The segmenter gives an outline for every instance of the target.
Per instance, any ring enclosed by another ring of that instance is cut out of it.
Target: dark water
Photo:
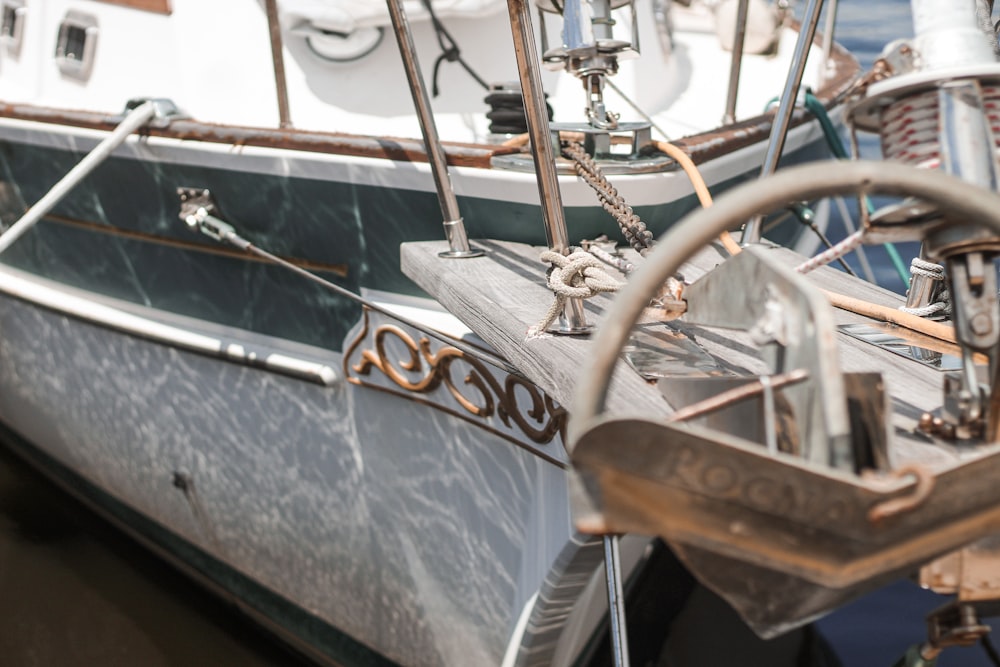
[[[0,448],[0,667],[115,666],[305,666],[306,662],[250,623],[65,496]],[[947,600],[904,581],[890,586],[822,620],[819,627],[848,667],[888,667],[913,643],[924,639],[924,615]],[[849,1],[842,3],[838,18],[838,37],[867,67],[887,41],[910,34],[909,3],[902,0]],[[939,663],[944,667],[990,665],[978,647],[948,650]],[[894,290],[903,288],[883,250],[870,248],[868,255],[880,283]],[[878,155],[874,140],[863,140],[863,153]]]
[[[79,505],[0,447],[0,665],[7,667],[150,667],[187,666],[304,667],[307,663],[198,587]]]

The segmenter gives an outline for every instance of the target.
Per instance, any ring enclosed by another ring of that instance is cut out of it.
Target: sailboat
[[[921,494],[941,470],[895,475],[879,381],[835,373],[832,319],[813,295],[754,246],[727,261],[713,248],[688,267],[668,261],[671,288],[635,297],[665,321],[682,312],[698,326],[747,325],[746,340],[666,327],[631,343],[588,333],[595,311],[619,333],[634,313],[581,302],[571,288],[553,301],[538,245],[560,256],[581,243],[626,273],[674,244],[650,240],[674,225],[685,249],[696,226],[698,247],[786,200],[757,176],[778,170],[778,186],[808,175],[790,201],[847,190],[839,166],[792,168],[827,155],[831,132],[851,99],[851,122],[869,128],[881,119],[880,77],[859,80],[856,60],[817,32],[818,2],[800,23],[768,3],[443,1],[203,3],[191,0],[0,0],[0,182],[0,421],[10,447],[251,616],[323,663],[421,665],[557,665],[622,663],[627,627],[650,659],[685,653],[684,617],[723,604],[718,629],[745,657],[796,665],[819,650],[805,623],[887,578],[990,532],[990,490],[947,495],[949,513],[913,513],[892,500]],[[989,462],[994,418],[966,406],[979,348],[959,339],[966,374],[950,381],[949,414],[925,420],[908,406],[934,411],[942,395],[925,391],[907,403],[899,429],[926,422],[917,443],[958,433],[961,460]],[[650,369],[645,352],[666,348],[731,390],[759,397],[751,420],[725,416],[715,431],[632,418],[669,415],[720,390],[718,382],[663,397],[649,382],[679,373]],[[854,165],[853,179],[894,193],[907,188],[977,219],[993,202],[934,179],[888,182],[896,171]],[[904,228],[938,229],[936,211],[907,202],[877,228],[889,238]],[[771,348],[783,345],[772,365],[743,363],[704,347]],[[972,467],[955,466],[947,448],[938,492],[973,483]],[[789,246],[799,234],[770,216],[748,225]],[[633,375],[594,389],[624,345]],[[939,529],[958,513],[969,517],[946,535],[897,541],[913,527]],[[965,227],[938,246],[949,260],[980,233]],[[937,86],[937,70],[912,63],[907,86]],[[777,570],[793,594],[780,601],[758,594]],[[685,213],[744,182],[693,221],[677,225]],[[871,525],[854,526],[859,505],[884,512]],[[732,376],[761,376],[759,391],[732,382]],[[779,516],[769,532],[753,521],[760,513]],[[619,253],[603,236],[626,238],[631,250]],[[968,77],[988,77],[993,70],[977,61]],[[645,510],[702,506],[704,514]],[[625,611],[651,603],[652,620]],[[870,373],[881,353],[859,354]],[[765,485],[783,473],[799,486]],[[768,473],[742,478],[750,462]]]

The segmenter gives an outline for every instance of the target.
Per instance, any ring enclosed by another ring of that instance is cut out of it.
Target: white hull
[[[36,307],[8,294],[9,284],[71,310],[72,300],[6,271],[0,349],[0,418],[10,428],[115,501],[151,519],[156,526],[383,655],[402,664],[500,664],[519,617],[572,537],[563,467],[441,410],[342,380],[323,385],[191,351]],[[236,339],[227,342],[261,350],[260,343]],[[178,487],[178,475],[190,481],[188,492]],[[265,617],[251,597],[242,603]],[[129,311],[119,310],[119,324],[133,316]]]

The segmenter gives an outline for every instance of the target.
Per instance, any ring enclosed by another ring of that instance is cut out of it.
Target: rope
[[[576,173],[594,189],[604,209],[616,219],[628,243],[643,256],[653,246],[653,236],[639,217],[625,201],[614,186],[610,184],[597,164],[586,152],[579,142],[567,142],[563,147],[564,155],[573,160]]]
[[[654,141],[653,146],[660,151],[678,163],[690,180],[701,205],[706,208],[712,206],[713,200],[707,185],[698,168],[688,154],[678,147],[668,141]],[[736,241],[732,239],[729,233],[719,235],[719,240],[729,253],[732,255],[740,253],[740,247]],[[521,147],[529,144],[529,134],[521,134],[500,144],[505,147]]]
[[[677,162],[685,172],[688,177],[703,208],[712,207],[713,201],[710,192],[699,170],[691,158],[682,149],[667,141],[657,141],[653,143],[657,149],[664,153]],[[739,244],[733,239],[728,232],[724,232],[718,238],[730,255],[737,255],[741,250]]]
[[[944,267],[942,265],[915,257],[911,262],[910,270],[912,275],[918,275],[926,277],[936,281],[943,281],[945,276]]]
[[[635,250],[644,256],[653,245],[653,235],[606,178],[595,161],[587,154],[580,142],[572,138],[563,142],[563,154],[573,161],[576,173],[594,189],[604,209],[616,219],[626,239]],[[677,162],[688,176],[703,207],[711,206],[712,200],[708,187],[691,158],[679,148],[667,142],[655,142],[655,146]],[[683,303],[680,296],[683,289],[683,280],[678,276],[671,276],[666,282],[654,302],[663,308],[683,311]],[[613,266],[627,276],[635,269],[634,265],[624,258],[612,256],[595,245],[591,244],[586,247],[587,252],[606,264]],[[575,296],[553,286],[551,273],[549,283],[556,295],[557,299],[539,326],[535,328],[536,332],[544,331],[562,310],[566,299]],[[731,254],[739,253],[740,248],[728,233],[724,233],[718,238]],[[604,289],[599,291],[615,291],[623,284],[615,281],[601,271],[601,275],[615,285],[614,290]]]
[[[627,276],[635,270],[636,266],[623,257],[612,255],[593,243],[583,242],[584,248],[602,262],[615,268]],[[607,238],[602,236],[602,239]]]
[[[901,306],[898,310],[920,317],[936,320],[949,319],[952,313],[952,307],[950,293],[947,289],[942,289],[945,278],[945,271],[943,265],[928,261],[916,256],[911,262],[910,271],[911,275],[924,277],[937,284],[931,291],[931,298],[937,299],[923,307],[911,307]]]
[[[562,311],[568,298],[589,298],[600,293],[615,292],[625,284],[616,280],[606,273],[600,260],[588,252],[578,249],[573,249],[568,256],[552,250],[544,251],[540,257],[541,261],[552,263],[548,276],[548,285],[556,297],[554,302],[538,325],[529,332],[529,336],[542,334],[556,319]]]
[[[827,250],[798,265],[795,270],[799,273],[805,274],[832,261],[840,258],[858,247],[862,244],[865,229],[859,229]]]
[[[790,205],[788,210],[798,219],[800,223],[810,228],[820,240],[827,250],[832,250],[834,245],[817,225],[815,221],[815,215],[814,211],[803,203],[795,203]],[[834,257],[845,272],[854,277],[859,277],[842,257]],[[857,231],[845,216],[844,223],[846,228],[850,228],[850,233],[852,234]]]
[[[807,110],[815,116],[820,125],[829,148],[835,157],[839,159],[847,159],[848,155],[841,138],[831,120],[823,103],[807,89],[804,95],[804,104]],[[902,259],[894,244],[888,242],[882,244],[888,255],[891,263],[903,282],[908,283],[910,278]],[[863,203],[871,214],[875,209],[867,196],[862,196]],[[773,98],[767,105],[768,107],[779,98]],[[873,69],[870,75],[874,76],[877,70]]]
[[[454,39],[437,16],[432,5],[432,0],[423,0],[423,4],[428,12],[441,52],[433,64],[432,85],[432,96],[436,98],[439,94],[438,78],[440,65],[445,61],[450,62],[458,62],[482,88],[489,91],[489,86],[471,67],[461,56],[460,50]]]

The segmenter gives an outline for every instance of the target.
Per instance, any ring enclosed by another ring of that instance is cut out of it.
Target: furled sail
[[[385,0],[280,0],[279,7],[282,25],[292,29],[305,25],[322,31],[349,34],[360,28],[387,26],[391,24]],[[432,6],[438,18],[471,18],[492,15],[506,7],[506,3],[500,0],[432,0]],[[429,14],[424,0],[404,0],[403,6],[410,21],[428,20]]]

